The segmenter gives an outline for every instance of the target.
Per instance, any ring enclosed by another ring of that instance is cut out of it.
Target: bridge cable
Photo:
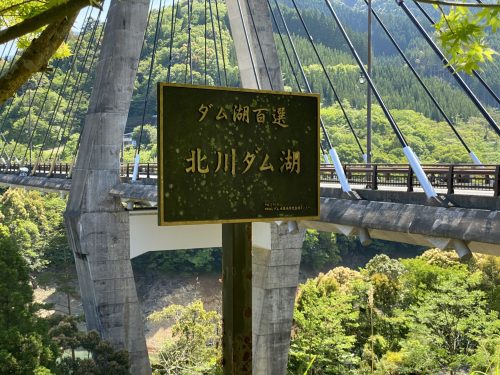
[[[12,106],[16,98],[14,94],[13,96],[10,100],[8,105],[8,107],[6,102],[2,105],[2,109],[6,109],[6,110],[3,117],[2,122],[0,125],[0,134],[7,119],[10,114],[12,107]],[[17,45],[13,57],[10,61],[8,65],[9,70],[12,66],[18,51]],[[6,58],[5,60],[0,71],[0,76],[3,71],[3,70],[7,63],[7,62]],[[15,42],[12,42],[8,53],[9,54]],[[0,157],[3,152],[3,149],[0,153]],[[22,102],[23,97],[20,101]]]
[[[7,64],[7,59],[11,52],[14,45],[15,43],[16,45],[16,41],[12,41],[9,47],[9,49],[7,53],[4,58],[4,60],[0,69],[0,75],[2,75],[4,69]],[[4,49],[4,51],[2,52],[2,56],[3,58],[3,54],[8,44],[9,43],[6,43]],[[17,46],[16,49],[15,54],[17,54]],[[12,60],[8,63],[11,64],[12,64]]]
[[[498,104],[500,104],[500,99],[498,96],[482,77],[476,70],[472,70],[473,74]],[[415,1],[415,3],[419,9],[425,16],[434,27],[435,23],[435,22],[425,9],[419,3]],[[439,8],[443,14],[444,17],[445,15],[440,5]],[[475,0],[480,4],[482,4],[483,3],[479,0]]]
[[[92,67],[94,66],[96,57],[100,54],[100,47],[102,47],[102,41],[104,32],[108,19],[108,15],[107,13],[104,22],[102,23],[98,39],[98,42],[94,50],[90,65],[89,72],[86,77],[83,86],[86,86],[91,76],[90,72]],[[73,156],[71,160],[71,167],[70,172],[68,177],[72,176],[71,175],[72,169],[75,163],[79,149],[81,139],[85,124],[85,121],[84,121],[78,132],[78,137],[75,148],[73,151]],[[77,108],[78,108],[82,99],[84,94],[84,90],[80,90],[80,95],[78,101]],[[65,149],[68,143],[66,142],[60,154],[64,154]],[[74,112],[71,124],[73,124],[76,116],[76,112]]]
[[[145,43],[147,36],[149,25],[150,25],[151,17],[153,9],[153,2],[150,2],[149,4],[147,21],[146,24],[144,31],[144,37],[141,44],[141,49],[139,55],[139,63],[144,57],[146,44]],[[138,89],[134,88],[134,93],[136,94],[138,93]],[[106,15],[106,19],[105,24],[107,21],[108,15]],[[137,77],[137,72],[136,74],[136,79]],[[132,99],[134,96],[133,94]],[[129,111],[130,113],[130,108]]]
[[[17,44],[15,49],[14,48],[14,53],[11,60],[7,63],[7,60],[5,60],[0,70],[0,74],[2,74],[3,71],[6,65],[9,65],[8,66],[9,70],[11,68],[14,62],[16,57],[19,50],[17,46]],[[16,44],[14,41],[13,41],[10,48],[9,49],[8,55],[9,55],[11,51],[14,44]],[[6,58],[8,57],[7,55]]]
[[[161,21],[162,21],[165,8],[162,0],[160,0],[157,17],[154,39],[152,54],[151,56],[149,70],[147,84],[144,100],[144,104],[143,108],[141,125],[140,129],[138,145],[135,153],[134,168],[133,174],[132,181],[136,181],[138,176],[138,171],[140,159],[140,155],[142,139],[146,113],[148,102],[153,70],[158,42],[158,37],[161,30]],[[188,9],[189,7],[189,0],[188,1]],[[146,32],[145,37],[146,39]]]
[[[10,111],[12,107],[12,103],[14,102],[14,98],[10,103],[8,111],[5,117],[4,116],[4,120],[0,126],[0,132],[3,127],[4,123],[7,118],[8,114]],[[88,20],[90,7],[86,9],[88,10],[87,11],[84,18]],[[0,152],[0,155],[4,153],[6,146],[6,142]],[[21,98],[21,104],[27,92],[27,90],[25,90]],[[11,159],[7,156],[9,160],[7,165],[10,165]],[[14,147],[14,151],[15,149],[18,141],[16,141]],[[68,34],[65,39],[67,42],[69,35],[69,34]],[[35,130],[37,123],[38,125],[38,117],[37,120],[35,124]],[[21,134],[20,132],[19,137]],[[13,155],[13,150],[12,153]]]
[[[82,32],[79,33],[77,40],[75,44],[75,53],[73,53],[70,60],[70,64],[64,76],[64,78],[60,88],[58,92],[58,96],[51,116],[48,123],[48,126],[43,138],[42,144],[40,147],[37,158],[35,160],[35,168],[41,158],[43,150],[46,144],[51,130],[56,120],[56,116],[61,104],[63,98],[63,94],[66,90],[69,80],[70,74],[75,66],[77,60],[80,53],[80,49],[84,38],[89,29],[92,10],[89,14],[88,9],[85,16],[86,21]],[[52,77],[52,81],[55,77],[56,70],[54,71],[54,75]]]
[[[49,85],[42,100],[42,101],[38,115],[36,117],[36,121],[34,126],[31,132],[30,131],[29,139],[27,144],[26,149],[23,155],[22,159],[23,163],[26,159],[28,151],[31,150],[30,146],[32,143],[33,138],[37,128],[39,121],[42,116],[43,109],[47,100],[49,94],[55,77],[61,61],[61,59],[57,59],[55,63],[51,77],[49,80]],[[90,17],[89,12],[88,14],[90,8],[88,8],[86,13],[84,19],[88,16]],[[69,35],[69,33],[65,40],[67,42]]]
[[[73,112],[73,109],[77,95],[77,90],[74,90],[73,94],[70,100],[70,103],[67,108],[63,121],[63,126],[60,128],[56,139],[60,139],[59,140],[58,144],[49,175],[53,172],[54,165],[57,160],[61,146],[63,142],[65,133],[69,123],[69,118],[77,111],[78,107],[77,106]],[[99,21],[101,13],[101,10],[100,10],[95,21],[91,36],[90,36],[81,66],[77,79],[74,85],[76,88],[80,87],[80,83],[84,74],[88,60],[90,55],[90,51],[95,41],[96,32],[99,25]],[[91,71],[92,65],[89,65],[87,73],[87,77],[89,76]],[[53,147],[49,156],[50,161],[54,153],[54,149]],[[71,132],[72,124],[71,124],[69,128]],[[96,48],[93,48],[95,53]],[[80,94],[81,92],[84,90],[80,90]]]
[[[75,45],[75,52],[72,56],[70,66],[67,71],[64,78],[63,82],[59,91],[57,100],[55,105],[46,131],[44,137],[42,144],[40,147],[35,163],[37,165],[42,156],[43,150],[46,145],[50,132],[54,124],[56,119],[56,115],[60,107],[63,98],[63,94],[66,90],[69,80],[70,74],[74,67],[80,53],[80,49],[84,38],[88,31],[90,23],[90,15],[89,15],[86,22],[83,32],[78,35],[77,41]]]
[[[214,49],[216,57],[216,62],[218,77],[219,82],[219,86],[222,86],[222,81],[220,69],[218,53],[218,49],[216,39],[216,35],[214,23],[212,5],[211,0],[208,0],[209,4],[209,8],[210,16],[211,20],[212,34],[214,45]]]
[[[244,18],[240,0],[237,0],[237,3],[241,21],[245,37],[246,44],[248,49],[252,67],[252,69],[257,87],[257,89],[261,89],[261,87],[256,67],[255,58],[253,55],[252,49],[248,35],[248,32],[246,24]]]
[[[99,52],[99,48],[100,44],[101,46],[104,27],[105,29],[106,19],[101,26],[99,34],[95,48],[93,49],[92,56],[89,68],[84,82],[82,86],[86,87],[90,78],[92,75],[92,70],[95,66],[95,60]],[[74,111],[70,122],[70,128],[68,133],[68,137],[70,137],[75,124],[76,120],[77,111]],[[75,156],[80,143],[83,127],[80,127],[80,129],[78,132],[78,138],[76,143]],[[80,90],[79,96],[76,108],[79,108],[82,99],[84,95],[84,90]],[[65,142],[61,151],[59,155],[64,155],[65,150],[67,146],[68,142]],[[72,158],[70,163],[71,167],[72,167],[76,158]],[[55,157],[58,157],[57,153]]]
[[[271,7],[269,0],[267,0],[268,5],[270,10],[273,21],[276,26],[277,33],[279,37],[285,53],[287,60],[292,71],[292,74],[295,80],[295,82],[297,86],[297,91],[302,93],[302,89],[299,81],[298,76],[292,63],[292,61],[281,32],[276,18],[274,12],[274,11]]]
[[[33,104],[39,88],[40,88],[41,83],[43,78],[43,73],[40,73],[40,76],[36,84],[35,93],[34,91],[33,95],[29,94],[28,105],[28,116],[25,116],[22,124],[18,132],[18,134],[14,143],[13,149],[11,150],[11,154],[8,160],[12,160],[13,157],[16,149],[21,137],[24,132],[24,129],[28,119],[30,120],[30,118],[31,108]],[[24,164],[24,160],[22,158],[20,165]],[[26,91],[31,90],[29,87],[29,83],[27,88]]]
[[[188,39],[187,43],[186,60],[186,66],[184,79],[184,83],[188,82],[187,81],[187,77],[188,65],[189,62],[190,80],[190,84],[193,84],[192,58],[191,34],[192,23],[192,4],[191,0],[187,0],[188,14]]]
[[[369,75],[341,22],[330,2],[330,0],[325,0],[327,6],[338,27],[347,43],[359,66],[366,78],[378,102],[403,148],[403,152],[407,159],[425,193],[428,198],[436,198],[437,194],[435,191],[423,169],[418,158],[406,141],[403,134],[385,104],[372,79]]]
[[[13,148],[11,152],[11,156],[10,158],[6,155],[10,161],[11,158],[12,158],[15,151],[22,135],[22,131],[23,131],[26,123],[27,117],[25,117],[23,123],[19,132]],[[43,74],[42,74],[39,79],[36,87],[35,94],[35,96],[38,89],[43,76]],[[90,11],[90,7],[89,7],[84,17],[84,19],[90,18],[89,11]],[[25,90],[21,99],[21,104],[27,91]],[[9,113],[13,102],[13,100],[12,100],[9,106],[9,109],[8,111]],[[69,36],[69,33],[67,37],[66,35],[65,41],[67,41]],[[31,101],[30,108],[33,101],[34,103],[34,97]],[[3,148],[0,154],[4,152],[5,146],[4,144],[4,150]],[[39,124],[38,123],[38,118],[37,116],[37,120],[35,125]],[[0,131],[3,126],[3,122],[1,126],[0,127]],[[6,120],[7,116],[4,118],[4,122]],[[11,65],[14,60],[14,58],[11,62]],[[23,163],[24,161],[24,156],[23,158]],[[17,50],[16,48],[16,52],[17,54]],[[54,76],[52,76],[53,80]],[[30,135],[30,139],[31,141],[31,137]],[[3,71],[3,66],[2,69]],[[34,129],[35,131],[35,126]]]
[[[153,9],[153,4],[152,0],[149,4],[147,21],[146,24],[144,31],[144,37],[141,44],[141,49],[139,55],[139,63],[143,58],[146,44],[145,43],[147,35]],[[134,95],[132,95],[131,104],[129,108],[129,115],[130,113],[130,109],[132,106]],[[138,94],[138,88],[134,88],[134,93],[132,94]],[[108,16],[107,14],[105,23],[107,22]],[[137,78],[137,71],[136,73],[136,80]],[[125,130],[126,132],[126,127]]]
[[[95,61],[96,57],[100,54],[100,48],[102,41],[104,31],[107,21],[107,14],[103,21],[101,24],[100,17],[96,18],[97,28],[101,30],[99,30],[99,34],[96,39],[95,37],[92,38],[95,43],[92,53],[89,66],[87,70],[87,74],[85,75],[85,79],[81,87],[86,87],[94,71],[95,65]],[[77,110],[72,112],[71,120],[68,119],[70,126],[68,136],[70,136],[75,123],[77,114]],[[79,90],[79,95],[78,100],[76,105],[76,109],[80,108],[80,104],[83,97],[86,91],[82,89],[83,90]],[[62,153],[60,154],[64,153],[65,148],[67,143],[64,143]],[[81,129],[80,127],[79,136],[81,135]],[[79,144],[80,137],[78,140]]]
[[[153,1],[151,1],[149,5],[148,15],[143,38],[141,45],[141,50],[139,56],[139,63],[144,58],[146,42],[149,26],[151,21],[151,17],[153,12]],[[134,172],[138,167],[140,158],[138,154],[136,149],[135,153],[134,164]],[[172,48],[170,48],[170,54],[168,70],[168,76],[170,76],[171,64]],[[141,124],[140,137],[142,137],[143,124]],[[148,89],[150,82],[150,73],[148,79]],[[136,76],[137,76],[139,65],[137,66]],[[159,15],[161,4],[158,10],[158,18]],[[177,4],[177,12],[178,8],[180,0],[179,0]],[[140,149],[140,141],[138,146]],[[123,149],[122,151],[122,159],[123,157]],[[156,27],[155,34],[156,34],[157,29]],[[147,95],[146,91],[145,98]],[[130,107],[129,108],[129,114],[130,112]],[[136,94],[138,91],[136,89]],[[144,108],[146,105],[144,103]],[[144,114],[145,109],[143,109]],[[146,102],[146,99],[143,100]],[[78,142],[80,142],[80,138]],[[172,13],[173,15],[173,8]],[[76,161],[76,154],[75,159]]]
[[[415,77],[436,107],[465,149],[475,164],[482,164],[475,154],[468,146],[465,141],[459,133],[452,121],[447,115],[444,110],[430,91],[417,71],[397,42],[391,33],[387,28],[373,7],[372,9],[372,13],[385,33],[401,56],[414,75]],[[363,0],[367,3],[368,5],[367,0]]]
[[[292,0],[292,3],[296,11],[302,25],[307,35],[309,41],[312,47],[326,77],[329,84],[345,118],[350,130],[354,137],[358,147],[365,161],[367,157],[364,149],[363,148],[351,122],[344,107],[340,98],[333,84],[332,80],[322,59],[317,48],[313,38],[296,4],[296,0]]]
[[[6,60],[6,58],[4,56],[5,50],[6,52],[7,46],[10,44],[7,42],[3,44],[3,48],[1,53],[0,54],[0,58],[2,58],[3,59],[2,66],[5,64]],[[13,41],[11,44],[12,45]],[[1,75],[1,70],[0,73]]]
[[[294,56],[298,63],[301,74],[306,86],[309,93],[313,92],[306,75],[302,64],[299,56],[297,52],[294,44],[287,24],[279,6],[276,0],[275,3],[282,22],[285,28],[289,42],[291,46]],[[324,139],[327,143],[328,150],[334,148],[327,133],[322,118],[320,124],[324,135]],[[267,0],[274,18],[274,12],[268,0]],[[276,22],[278,29],[278,33],[281,34],[279,26]]]
[[[293,52],[294,56],[298,63],[301,74],[307,88],[307,92],[312,93],[312,89],[310,85],[304,70],[299,56],[296,50],[295,45],[293,41],[287,24],[284,17],[278,4],[275,0],[276,6],[282,22],[285,28],[286,33]],[[283,46],[288,57],[289,62],[295,77],[299,92],[302,92],[299,82],[292,63],[286,48],[279,25],[276,19],[274,11],[271,5],[269,0],[267,0],[273,18],[277,27],[278,33],[282,42]],[[323,141],[327,142],[327,148],[332,149],[333,147],[329,137],[322,119],[320,117],[320,123],[324,137],[323,136]],[[323,146],[321,145],[321,146],[323,150]]]
[[[269,0],[267,1],[273,21],[276,26],[276,29],[282,45],[290,67],[297,86],[297,91],[301,93],[303,92],[299,81],[298,76],[294,67],[289,53],[284,40],[275,15],[274,11],[271,6]],[[327,153],[324,148],[322,142],[320,142],[320,146],[323,157],[326,164],[330,164]],[[321,124],[323,119],[320,119]]]
[[[271,90],[274,90],[273,84],[270,73],[262,47],[258,31],[255,22],[253,15],[252,7],[249,1],[247,4],[250,17],[253,27],[257,40],[257,42],[264,66],[269,82]]]
[[[7,170],[11,164],[11,160],[15,151],[19,138],[15,141],[12,149],[10,155],[6,152],[6,147],[8,143],[10,144],[6,139],[2,133],[2,136],[4,143],[2,150],[0,151],[0,155],[5,154],[7,161]],[[23,93],[19,101],[19,106],[22,106],[27,92],[28,92],[29,84],[25,84],[23,87]],[[30,114],[31,106],[35,98],[34,94],[32,98],[29,94],[28,101],[28,112]],[[29,116],[25,116],[23,123],[19,132],[19,136],[20,136],[26,122]],[[37,83],[36,82],[36,86],[35,95],[43,76],[43,73],[41,73]],[[14,99],[9,103],[8,113],[10,113]],[[8,115],[4,119],[2,126],[3,127]],[[11,130],[14,131],[13,127]],[[19,160],[16,158],[17,162]]]
[[[221,47],[221,52],[223,64],[223,68],[225,80],[225,85],[227,88],[228,84],[227,71],[225,57],[223,40],[222,33],[222,27],[221,27],[219,11],[218,6],[218,0],[215,0],[216,15],[218,26],[218,30]]]
[[[207,35],[207,10],[208,12],[207,5],[207,0],[204,0],[204,85],[207,86]]]
[[[28,145],[23,156],[23,160],[25,160],[29,149],[29,145],[31,145],[35,134],[38,127],[39,122],[42,117],[43,110],[47,101],[49,93],[51,92],[51,88],[58,69],[61,61],[59,58],[55,63],[52,74],[49,80],[49,85],[42,100],[39,110],[38,115],[35,116],[36,120],[34,125],[29,136]]]
[[[0,133],[1,135],[4,126],[9,116],[12,109],[13,103],[15,102],[16,96],[15,96],[11,98],[8,104],[8,106],[6,102],[4,108],[6,109],[1,123],[0,124]],[[21,102],[24,97],[24,93],[23,91],[23,95],[21,98]]]
[[[8,106],[6,102],[2,104],[2,109],[8,109],[4,112],[4,116],[0,125],[0,133],[1,131],[7,118],[10,114],[11,109],[16,97],[14,94],[10,99]],[[15,57],[18,51],[18,50],[17,46],[15,50],[14,56],[10,62],[9,63],[9,69],[10,69],[15,59]],[[0,70],[0,75],[6,63],[6,61],[5,61],[1,71]]]
[[[169,56],[169,60],[167,72],[167,82],[170,82],[171,77],[172,59],[172,52],[176,26],[177,22],[177,17],[179,10],[179,6],[180,0],[177,1],[177,5],[175,5],[175,0],[172,4],[171,20],[170,37]],[[175,10],[175,16],[174,13],[174,8]]]
[[[325,125],[320,115],[320,124],[329,154],[333,162],[335,170],[343,191],[347,193],[352,191],[339,157],[334,147],[326,130]],[[298,54],[289,29],[277,0],[274,0],[275,5],[286,32],[288,40],[291,46],[294,56],[298,63],[299,68],[305,84],[309,93],[312,93],[312,90],[304,70]],[[268,0],[267,0],[272,13],[274,12]],[[328,159],[324,156],[325,162]]]
[[[456,71],[449,63],[448,59],[444,55],[425,30],[404,2],[404,0],[396,0],[397,4],[403,9],[405,13],[426,40],[435,53],[441,60],[445,66],[469,97],[495,132],[500,136],[500,129],[493,118],[474,94],[470,88]]]

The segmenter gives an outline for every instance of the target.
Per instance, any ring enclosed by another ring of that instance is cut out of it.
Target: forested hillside
[[[498,374],[500,367],[500,257],[477,255],[463,263],[455,253],[378,240],[363,248],[357,238],[315,231],[306,232],[301,259],[301,280],[312,277],[299,286],[295,305],[289,361],[289,374],[341,375],[348,374]],[[62,214],[67,202],[57,195],[14,189],[0,190],[0,374],[128,374],[128,354],[114,350],[94,332],[81,332],[72,306],[79,305],[73,257],[67,243]],[[126,129],[137,143],[142,129],[141,162],[156,161],[156,83],[160,81],[190,82],[191,73],[195,84],[239,86],[239,75],[224,1],[210,11],[220,15],[220,29],[216,18],[212,25],[205,0],[194,0],[191,18],[184,0],[177,9],[152,10],[146,35]],[[103,27],[103,17],[83,26],[67,38],[73,55],[54,61],[0,108],[0,160],[12,157],[32,162],[40,156],[46,161],[54,158],[69,162],[74,160],[93,82],[94,68],[88,68],[99,59],[99,42]],[[133,260],[135,275],[147,293],[138,293],[149,322],[162,323],[163,336],[150,351],[155,374],[219,374],[221,369],[221,316],[215,311],[206,311],[201,300],[181,306],[170,288],[176,281],[173,275],[190,275],[194,290],[202,283],[201,275],[211,278],[215,287],[210,298],[215,305],[220,292],[221,248],[149,252]],[[400,128],[423,163],[470,162],[466,152],[375,23],[373,79]],[[500,163],[499,139],[435,57],[392,0],[377,0],[374,5],[462,136],[484,163]],[[366,107],[366,85],[359,82],[360,71],[321,0],[296,0],[357,135],[365,145]],[[314,91],[322,96],[322,116],[329,134],[343,162],[362,162],[361,155],[290,0],[280,0],[295,46]],[[402,150],[379,106],[373,105],[373,161],[378,162],[405,162]],[[366,10],[362,0],[332,0],[362,58],[366,62]],[[300,76],[298,87],[279,35],[275,34],[286,90],[302,91],[306,87]],[[32,290],[49,287],[64,297],[62,306],[40,304]],[[500,110],[476,80],[467,78],[477,95],[499,122]],[[500,92],[500,63],[488,64],[482,73],[495,92]],[[155,279],[161,273],[165,277],[159,282],[162,295],[149,294],[152,285],[139,278]],[[124,161],[133,161],[134,145],[124,147]],[[489,36],[498,50],[500,45],[498,34]],[[188,65],[190,48],[192,52],[192,73]],[[186,295],[187,289],[182,284],[178,294]],[[145,295],[155,302],[146,306]],[[284,34],[287,51],[292,51]],[[190,27],[190,45],[186,36]]]
[[[72,34],[69,41],[74,56],[52,62],[49,70],[31,80],[12,102],[7,102],[0,110],[0,129],[8,143],[0,138],[1,157],[35,158],[41,155],[44,159],[55,158],[70,162],[74,157],[78,139],[92,86],[92,69],[88,78],[87,70],[91,62],[98,59],[97,41],[101,33],[102,24],[95,29],[90,23],[78,34]],[[468,162],[467,154],[454,137],[439,113],[376,23],[374,23],[374,49],[373,78],[384,100],[397,119],[409,141],[423,162]],[[182,3],[174,12],[173,46],[170,46],[172,18],[172,11],[170,7],[159,14],[161,27],[156,35],[158,10],[152,12],[144,44],[126,131],[130,132],[144,122],[148,136],[141,153],[141,161],[154,160],[156,153],[154,129],[156,121],[156,81],[189,82],[191,73],[188,69],[188,14],[187,3]],[[457,124],[459,131],[483,162],[500,162],[498,138],[490,129],[472,103],[458,87],[395,4],[388,0],[377,2],[376,8],[387,26],[395,36],[448,116]],[[318,47],[321,57],[359,137],[363,140],[365,131],[366,84],[359,84],[359,70],[333,20],[325,11],[324,1],[298,1],[303,16]],[[209,11],[205,12],[205,1],[198,0],[193,3],[191,22],[191,44],[193,67],[193,83],[199,84],[239,86],[238,70],[225,6],[212,7],[214,18],[219,12],[221,32],[216,17],[212,25]],[[292,33],[293,40],[313,90],[321,94],[325,121],[343,162],[361,161],[361,156],[343,118],[318,60],[314,54],[306,35],[290,0],[281,2],[283,12]],[[362,58],[366,61],[366,10],[361,1],[351,0],[333,2]],[[376,162],[403,162],[403,156],[392,133],[380,110],[374,106],[374,153]],[[288,90],[299,91],[280,38],[275,34],[286,86]],[[483,75],[496,92],[500,91],[500,65],[495,63],[486,66]],[[490,105],[488,109],[498,121],[500,116],[487,92],[478,85],[477,80],[467,78],[480,99]],[[131,160],[134,150],[130,148],[125,151],[124,160]],[[492,36],[497,47],[499,36]],[[299,76],[302,91],[306,87]],[[149,86],[149,93],[146,106],[146,91]],[[286,42],[287,51],[291,53],[290,45]],[[154,64],[150,65],[154,50]],[[294,61],[294,71],[299,71]],[[134,133],[138,140],[138,128]],[[205,28],[205,13],[208,22]]]

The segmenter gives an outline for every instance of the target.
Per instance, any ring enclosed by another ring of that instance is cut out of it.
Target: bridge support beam
[[[148,11],[149,0],[112,0],[93,89],[83,131],[78,158],[74,170],[65,221],[71,248],[74,252],[83,305],[88,329],[99,331],[102,337],[111,342],[114,347],[128,350],[132,374],[151,374],[143,327],[143,323],[130,260],[130,243],[128,214],[122,207],[120,199],[111,195],[110,190],[120,182],[120,153],[124,129],[128,113]]]
[[[286,375],[295,296],[298,281],[301,252],[305,231],[301,230],[294,234],[288,234],[288,225],[271,224],[269,228],[271,236],[271,249],[253,248],[252,263],[253,285],[252,291],[253,319],[253,374],[258,375]],[[284,91],[279,61],[272,31],[272,23],[266,0],[227,0],[226,3],[239,67],[242,86],[246,88]]]
[[[252,261],[253,289],[253,374],[258,375],[282,375],[286,374],[296,291],[298,283],[302,246],[306,230],[301,230],[295,234],[289,234],[287,225],[277,225],[273,223],[269,227],[271,234],[271,249],[254,248]]]

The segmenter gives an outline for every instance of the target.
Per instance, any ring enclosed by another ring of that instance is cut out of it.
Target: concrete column
[[[149,0],[113,0],[110,5],[100,57],[97,67],[95,81],[87,113],[76,165],[73,171],[72,184],[65,216],[65,222],[71,247],[74,253],[84,310],[88,329],[99,331],[102,337],[112,343],[114,347],[127,349],[130,357],[132,374],[151,374],[143,327],[143,321],[138,300],[130,258],[129,219],[119,199],[110,195],[111,188],[120,182],[119,171],[120,150],[131,98],[147,16]]]
[[[271,235],[271,249],[254,248],[252,262],[253,286],[252,290],[253,314],[253,374],[258,375],[286,375],[293,315],[294,303],[298,283],[302,246],[304,238],[305,230],[301,230],[296,234],[289,234],[287,225],[277,225],[273,223],[270,227]]]
[[[232,36],[235,46],[242,87],[247,88],[269,90],[282,91],[284,86],[282,81],[280,65],[272,31],[272,24],[270,14],[266,0],[226,0]],[[255,66],[256,74],[253,69]]]
[[[270,224],[269,228],[271,237],[271,249],[254,248],[252,260],[253,287],[252,291],[253,317],[253,374],[258,375],[286,375],[295,296],[298,281],[301,252],[305,229],[294,235],[288,234],[287,225]],[[279,91],[283,88],[278,56],[272,32],[272,23],[266,0],[238,0],[226,0],[240,73],[243,88],[256,88]],[[245,36],[246,30],[248,41]]]

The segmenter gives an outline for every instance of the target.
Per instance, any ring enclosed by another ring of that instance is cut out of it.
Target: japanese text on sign
[[[170,84],[160,84],[158,97],[159,155],[159,224],[166,225],[202,223],[281,220],[285,218],[317,218],[319,213],[319,95],[282,93]]]
[[[200,116],[197,122],[203,122],[211,112],[213,116],[211,117],[217,121],[228,120],[231,118],[234,123],[240,122],[249,124],[251,117],[254,118],[256,123],[260,125],[264,125],[268,123],[283,128],[287,128],[286,119],[286,110],[284,107],[272,108],[255,108],[255,109],[240,104],[232,105],[232,109],[229,117],[226,108],[228,106],[220,106],[215,110],[213,104],[201,104],[198,110]]]

